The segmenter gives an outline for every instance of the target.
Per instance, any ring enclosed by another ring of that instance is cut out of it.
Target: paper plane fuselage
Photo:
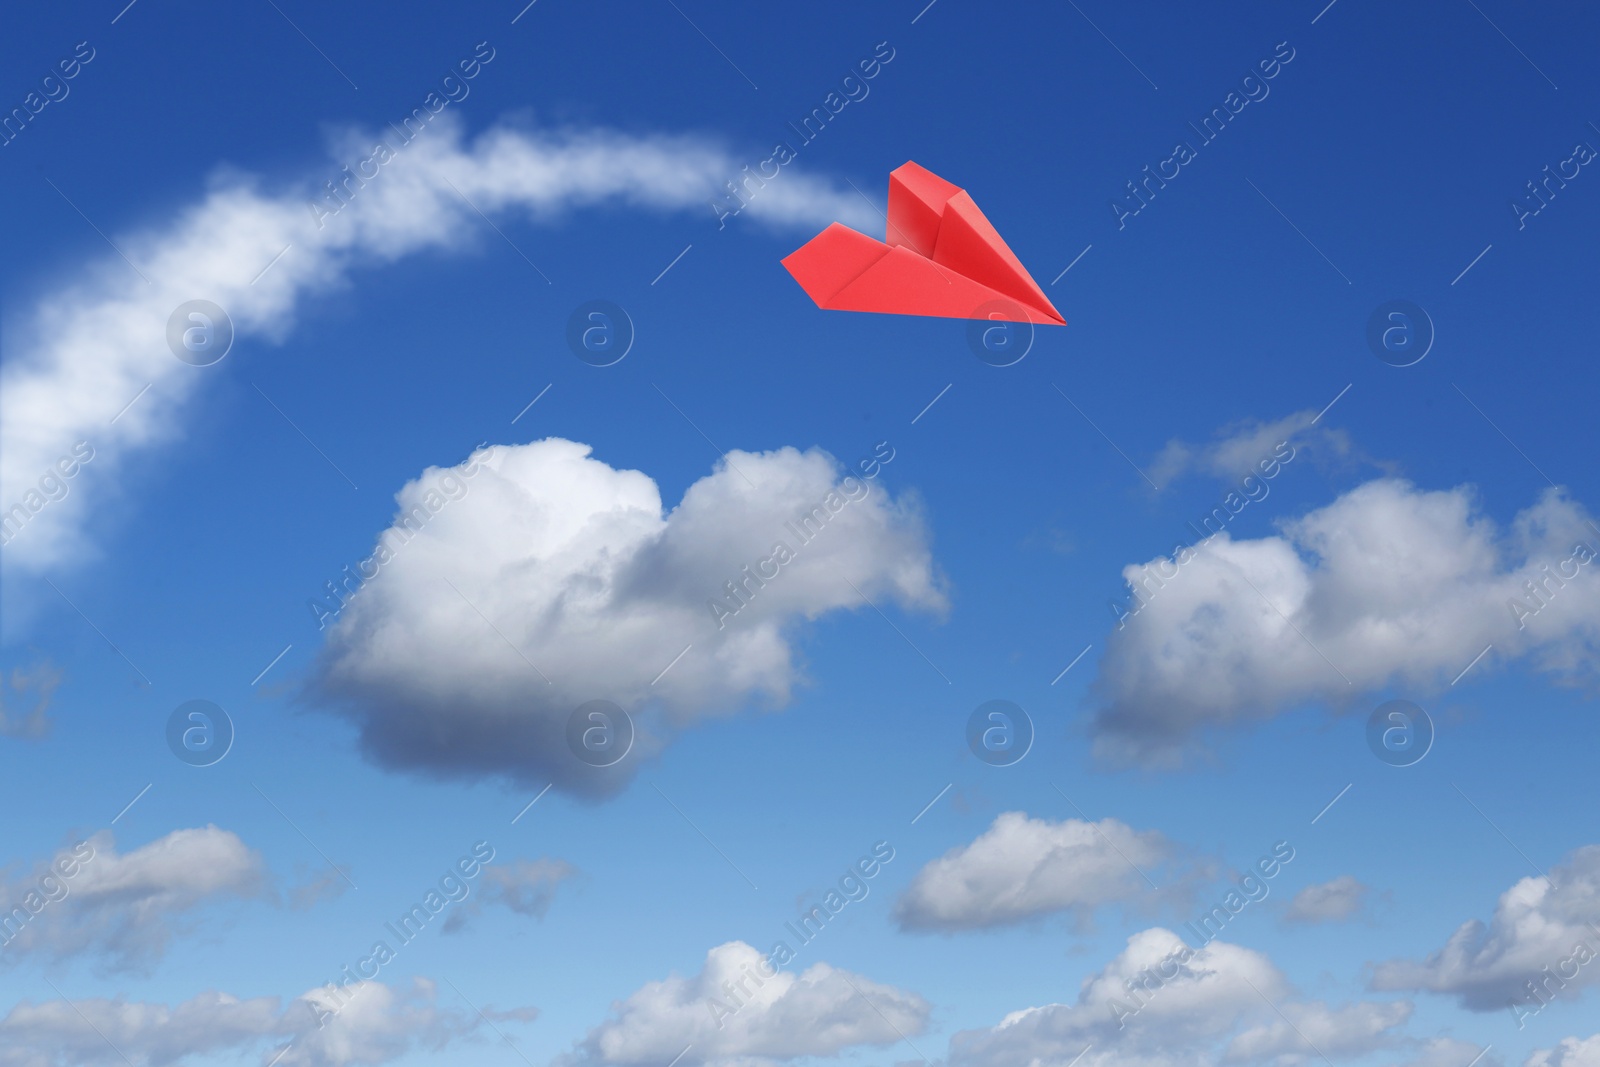
[[[781,262],[818,306],[824,309],[1064,325],[1065,321],[966,191],[909,161],[890,174],[886,241],[881,241],[836,222]]]

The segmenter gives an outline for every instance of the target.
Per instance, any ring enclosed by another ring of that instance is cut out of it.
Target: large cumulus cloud
[[[821,451],[731,452],[668,513],[649,475],[610,467],[577,442],[547,439],[482,455],[468,492],[410,533],[399,519],[383,544],[405,542],[354,597],[330,631],[315,688],[359,726],[365,751],[385,766],[458,776],[498,775],[593,794],[620,788],[639,762],[674,732],[709,716],[730,715],[753,701],[782,704],[800,677],[789,635],[796,624],[834,610],[865,608],[864,597],[937,612],[945,606],[918,512],[876,483],[848,473]],[[634,715],[641,731],[634,755],[603,771],[580,762],[566,745],[567,720],[577,706],[596,699],[612,701]],[[401,516],[411,513],[442,474],[432,469],[397,494]],[[714,599],[732,607],[727,583],[737,581],[747,602],[734,615],[712,610]],[[817,530],[803,542],[794,529],[807,514]],[[780,542],[789,552],[787,563],[772,562]]]
[[[1098,754],[1113,761],[1172,764],[1182,761],[1197,731],[1276,715],[1312,700],[1338,704],[1395,682],[1420,688],[1444,686],[1492,642],[1494,648],[1477,670],[1523,656],[1562,682],[1593,685],[1600,656],[1600,579],[1595,578],[1600,537],[1588,513],[1561,491],[1549,490],[1502,530],[1480,512],[1470,488],[1425,491],[1397,479],[1378,479],[1353,489],[1325,507],[1282,525],[1281,535],[1237,541],[1224,531],[1189,549],[1123,570],[1141,608],[1112,631],[1098,684],[1100,704],[1093,726]]]

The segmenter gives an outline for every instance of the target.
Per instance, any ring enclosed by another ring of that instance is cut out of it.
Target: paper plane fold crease
[[[915,163],[909,161],[890,174],[886,241],[880,241],[836,222],[781,262],[817,305],[823,309],[1065,325],[1065,321],[967,192]]]

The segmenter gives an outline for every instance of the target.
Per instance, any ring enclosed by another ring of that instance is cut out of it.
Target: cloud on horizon
[[[476,1032],[485,1021],[529,1020],[535,1012],[526,1008],[499,1013],[485,1006],[484,1013],[439,1008],[435,983],[418,977],[406,988],[365,981],[349,986],[347,999],[336,999],[325,989],[315,989],[286,1003],[274,995],[242,1000],[224,992],[208,991],[176,1005],[98,998],[19,1003],[0,1022],[0,1067],[79,1067],[137,1061],[140,1067],[164,1067],[192,1056],[217,1055],[237,1060],[256,1051],[262,1064],[270,1061],[280,1067],[345,1067],[356,1064],[378,1067],[421,1047],[436,1051]]]
[[[833,1057],[848,1049],[862,1046],[886,1048],[927,1030],[932,1006],[916,994],[817,962],[798,974],[783,970],[757,981],[763,954],[743,941],[732,941],[709,950],[700,973],[649,982],[613,1006],[613,1015],[588,1033],[571,1054],[558,1058],[556,1067],[657,1067],[681,1056],[686,1067],[761,1067],[807,1057]],[[713,999],[732,1014],[710,1010]],[[744,996],[736,991],[742,981]]]
[[[1274,1064],[1283,1067],[1317,1059],[1306,1038],[1328,1056],[1353,1057],[1404,1044],[1396,1029],[1408,1020],[1414,1008],[1408,1001],[1360,1001],[1338,1006],[1296,998],[1284,974],[1262,953],[1217,940],[1195,951],[1170,931],[1156,926],[1128,937],[1126,947],[1099,972],[1086,977],[1073,1004],[1049,1004],[1010,1012],[996,1026],[959,1032],[950,1039],[948,1067],[1069,1067],[1116,1067],[1130,1063],[1148,1067],[1180,1067],[1197,1062]]]

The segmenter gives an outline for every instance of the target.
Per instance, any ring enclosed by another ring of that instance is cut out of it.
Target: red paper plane
[[[1066,325],[1064,320],[966,191],[910,161],[890,173],[886,243],[835,222],[781,262],[818,306],[824,309]]]

